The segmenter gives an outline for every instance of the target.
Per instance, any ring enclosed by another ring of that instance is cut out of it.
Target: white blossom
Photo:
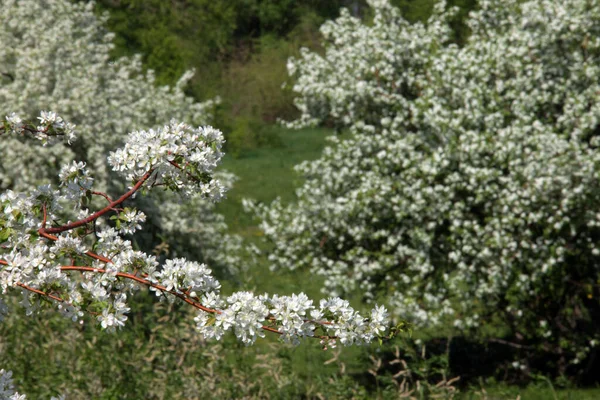
[[[371,318],[364,318],[343,300],[336,298],[321,301],[319,310],[304,293],[285,296],[256,295],[242,290],[223,298],[220,292],[221,285],[206,264],[179,258],[166,259],[161,264],[155,256],[134,249],[131,242],[121,236],[141,230],[146,215],[134,207],[120,207],[140,192],[148,193],[157,186],[179,191],[208,196],[202,183],[209,184],[214,181],[214,169],[220,160],[221,133],[210,126],[194,129],[185,124],[173,122],[157,131],[134,131],[122,147],[111,153],[110,164],[134,183],[118,200],[96,211],[85,208],[79,199],[67,191],[54,190],[51,184],[19,193],[10,190],[0,194],[0,204],[4,211],[0,224],[8,233],[0,250],[0,286],[3,294],[16,290],[22,293],[21,305],[28,315],[35,314],[45,303],[40,303],[40,297],[48,300],[66,317],[76,321],[83,317],[83,309],[94,312],[101,327],[112,332],[125,326],[129,309],[127,297],[144,285],[170,301],[183,301],[199,310],[195,319],[198,332],[206,338],[220,339],[226,331],[231,331],[246,345],[252,344],[267,331],[279,334],[284,341],[298,344],[301,338],[315,336],[316,328],[320,329],[319,337],[335,340],[347,345],[369,342],[383,334],[387,323],[387,310],[377,306],[371,313]],[[88,180],[84,162],[68,164],[60,172],[61,185],[72,183],[91,191],[94,182]],[[68,220],[63,209],[73,204],[77,210],[78,220]],[[116,228],[97,223],[108,213],[116,213],[110,219],[115,221]],[[88,225],[94,224],[94,229],[78,229]],[[9,310],[1,306],[0,313],[4,314]],[[50,113],[45,118],[52,121],[54,114]]]

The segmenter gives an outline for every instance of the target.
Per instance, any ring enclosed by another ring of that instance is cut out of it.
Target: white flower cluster
[[[66,137],[66,141],[69,145],[76,138],[75,125],[64,121],[60,116],[53,112],[40,111],[40,117],[37,117],[39,124],[34,130],[32,127],[25,129],[26,123],[19,115],[13,112],[6,116],[0,129],[0,133],[14,133],[18,135],[23,135],[27,132],[42,142],[44,146],[50,143],[55,143]]]
[[[117,328],[121,328],[125,323],[127,319],[126,313],[130,310],[126,303],[126,293],[119,293],[114,300],[112,306],[109,308],[104,308],[101,315],[98,318],[102,328],[108,331],[113,331]]]
[[[155,171],[154,185],[164,185],[187,196],[197,193],[216,201],[221,199],[224,194],[224,188],[215,180],[207,179],[219,162],[223,154],[220,150],[223,142],[223,136],[221,132],[209,126],[195,129],[185,124],[172,121],[170,125],[147,131],[133,131],[124,146],[109,155],[108,162],[114,170],[123,174],[129,181],[136,182],[141,179],[149,170]]]
[[[55,131],[60,131],[61,135],[65,135],[68,145],[76,138],[75,131],[75,124],[65,122],[60,116],[53,112],[49,112],[41,111],[40,117],[38,117],[40,124],[37,128],[37,130],[40,134],[38,138],[42,141],[44,145],[48,144],[48,139],[53,136],[50,134]]]
[[[345,345],[369,342],[384,333],[388,315],[383,307],[376,307],[369,318],[362,317],[343,300],[334,298],[322,302],[318,312],[304,294],[288,296],[256,296],[248,292],[238,292],[222,299],[220,292],[221,285],[206,265],[181,258],[169,259],[160,264],[156,257],[134,249],[131,242],[120,236],[140,229],[145,216],[135,209],[121,206],[138,194],[164,185],[173,190],[196,191],[207,195],[206,186],[218,186],[212,175],[220,157],[221,133],[209,127],[193,129],[184,124],[173,123],[159,130],[147,132],[137,131],[132,133],[123,148],[111,153],[110,161],[113,167],[134,181],[131,188],[114,201],[106,196],[110,203],[100,210],[90,211],[77,199],[73,198],[69,183],[86,186],[87,192],[92,190],[84,163],[67,164],[61,171],[62,189],[54,190],[49,184],[28,192],[5,191],[0,196],[0,206],[3,212],[0,218],[0,287],[3,296],[15,290],[23,295],[21,303],[28,314],[35,314],[44,304],[53,303],[64,316],[76,321],[87,311],[96,314],[102,329],[113,331],[125,325],[128,310],[127,295],[144,286],[173,301],[182,301],[197,309],[199,314],[196,319],[197,330],[207,338],[219,338],[229,329],[243,342],[250,345],[267,330],[280,335],[284,340],[296,343],[303,337],[318,337],[326,341],[339,339]],[[72,205],[79,209],[77,221],[66,221],[64,208]],[[0,313],[6,313],[4,303],[0,302]],[[111,219],[116,227],[106,226]],[[313,319],[307,319],[307,311]]]
[[[370,1],[375,13],[373,23],[364,23],[344,11],[339,19],[324,24],[325,55],[304,51],[299,59],[289,61],[290,72],[296,76],[297,105],[303,115],[292,126],[328,122],[351,131],[349,139],[333,138],[320,159],[302,164],[297,169],[308,180],[298,192],[298,202],[288,205],[253,206],[263,220],[261,227],[276,248],[271,257],[274,267],[294,268],[307,267],[326,278],[324,292],[337,295],[360,289],[373,302],[383,293],[395,314],[432,327],[450,321],[458,328],[474,328],[494,320],[502,320],[510,330],[553,345],[539,348],[564,353],[560,343],[567,343],[570,356],[598,336],[599,291],[600,261],[600,139],[600,3],[581,0],[552,1],[548,0],[482,0],[467,22],[473,34],[462,48],[449,42],[448,14],[441,2],[427,24],[409,25],[387,1]]]
[[[128,234],[133,234],[134,232],[142,229],[142,223],[144,223],[146,219],[146,215],[142,212],[134,209],[125,209],[123,213],[116,217],[119,227],[119,233]]]
[[[114,182],[120,183],[103,159],[108,151],[123,144],[126,131],[155,129],[173,118],[197,127],[209,123],[217,101],[196,102],[184,94],[184,87],[194,73],[185,73],[174,87],[156,87],[152,70],[145,73],[140,57],[112,59],[110,54],[113,47],[114,35],[103,28],[108,16],[96,17],[93,2],[18,0],[0,0],[0,107],[0,116],[6,116],[7,128],[22,134],[23,120],[30,120],[42,110],[58,110],[64,119],[77,124],[77,140],[72,148],[67,146],[73,139],[73,131],[54,113],[42,112],[38,124],[41,129],[35,137],[53,146],[40,147],[22,137],[2,135],[0,141],[0,189],[24,190],[54,180],[59,173],[56,167],[77,160],[89,160],[87,167],[94,178],[94,185],[99,190],[115,193],[122,190]],[[151,197],[145,197],[143,207],[149,211],[147,228],[160,232],[160,236],[169,244],[170,255],[194,254],[206,261],[231,270],[239,269],[241,262],[234,252],[241,247],[240,237],[229,236],[222,217],[215,214],[214,205],[200,196],[183,205],[176,193],[158,191]],[[73,197],[85,202],[86,186],[92,179],[77,175],[66,183]],[[221,187],[205,186],[207,197],[217,197],[223,192]],[[185,246],[178,243],[183,233],[190,233]],[[55,129],[63,129],[63,136],[55,135]],[[180,224],[181,218],[186,218],[187,224]],[[194,252],[188,249],[203,249]]]
[[[179,291],[184,290],[188,292],[190,296],[195,297],[204,294],[211,294],[220,290],[220,283],[211,274],[211,270],[204,264],[193,262],[180,258],[181,259],[166,260],[160,272],[156,275],[157,281],[162,283],[168,291],[174,290]]]
[[[85,167],[85,163],[73,161],[72,164],[67,164],[62,167],[59,173],[59,178],[62,186],[65,186],[67,190],[67,197],[70,199],[79,199],[83,196],[85,196],[92,186],[93,182],[93,178],[90,177]]]
[[[385,307],[376,307],[372,310],[370,319],[366,319],[351,307],[348,302],[339,298],[331,298],[327,300],[321,300],[319,308],[315,308],[312,301],[303,293],[288,296],[268,295],[256,296],[249,292],[237,292],[227,298],[223,303],[226,308],[220,313],[214,316],[201,314],[195,318],[198,330],[207,338],[219,338],[228,330],[233,330],[238,338],[245,344],[252,344],[259,337],[263,337],[265,330],[279,333],[283,342],[299,344],[302,337],[320,337],[325,341],[339,341],[344,345],[369,343],[384,333],[389,320]],[[213,297],[208,301],[214,304],[222,304]],[[322,331],[322,335],[316,333],[318,329]]]
[[[5,371],[4,369],[0,369],[0,399],[6,400],[13,399],[18,399],[23,398],[19,394],[14,391],[14,385],[12,379],[12,371]]]

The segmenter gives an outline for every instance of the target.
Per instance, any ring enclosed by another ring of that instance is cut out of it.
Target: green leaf
[[[9,236],[10,238],[13,232],[13,229],[7,227],[0,230],[0,243],[2,243],[8,240]]]
[[[208,321],[206,323],[207,326],[211,326],[215,324],[216,323],[216,319],[215,315],[211,315],[210,317],[209,315]]]

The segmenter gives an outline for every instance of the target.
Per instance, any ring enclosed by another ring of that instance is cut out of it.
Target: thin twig
[[[520,349],[532,349],[535,347],[528,345],[524,345],[512,342],[497,338],[488,338],[488,341],[503,344],[512,347]]]
[[[59,233],[77,228],[93,221],[112,210],[116,206],[120,204],[135,194],[151,175],[155,169],[151,169],[127,192],[104,208],[83,219],[57,227],[47,229],[41,228],[38,230],[39,234],[43,236],[48,234]]]

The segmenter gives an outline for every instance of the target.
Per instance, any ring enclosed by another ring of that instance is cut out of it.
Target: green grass
[[[243,198],[249,198],[261,202],[268,203],[279,197],[284,201],[292,201],[295,196],[295,189],[301,182],[301,178],[293,170],[294,166],[305,160],[310,160],[318,158],[326,144],[326,137],[333,134],[333,130],[323,129],[314,129],[292,130],[276,126],[272,126],[269,133],[279,136],[279,145],[265,148],[259,148],[243,152],[237,157],[226,155],[223,160],[222,169],[232,172],[239,178],[227,195],[227,199],[223,200],[217,207],[217,211],[224,215],[231,231],[246,236],[251,236],[255,231],[256,222],[244,212],[241,202]]]
[[[261,248],[265,248],[261,240],[261,233],[253,216],[245,212],[242,205],[242,199],[246,198],[269,204],[279,196],[285,203],[295,199],[295,190],[302,182],[301,177],[292,168],[303,161],[318,158],[327,142],[326,137],[333,134],[333,130],[323,129],[313,129],[291,130],[275,125],[266,128],[269,135],[274,135],[276,146],[262,147],[242,152],[236,157],[226,155],[223,160],[222,169],[234,173],[238,178],[233,187],[227,194],[227,198],[217,205],[217,212],[223,214],[231,232],[242,235],[245,239]],[[313,297],[320,297],[321,279],[312,279],[305,271],[291,271],[271,272],[268,263],[265,259],[259,259],[258,263],[251,266],[243,278],[245,290],[285,294],[289,294],[302,291]]]

